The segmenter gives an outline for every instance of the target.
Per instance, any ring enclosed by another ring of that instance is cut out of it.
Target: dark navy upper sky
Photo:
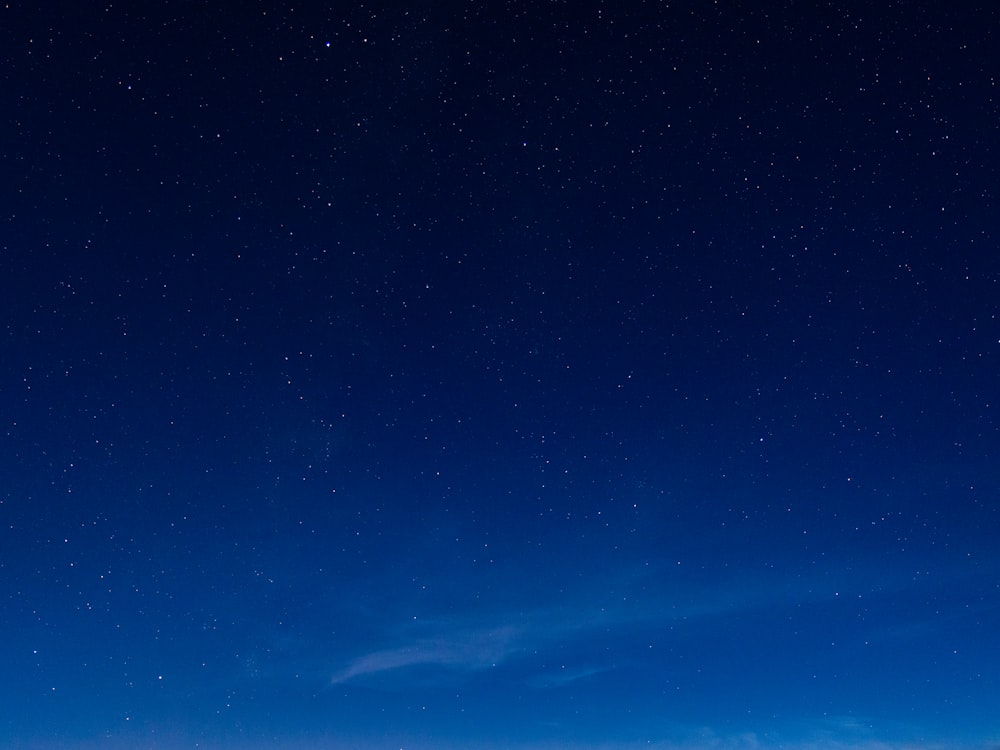
[[[996,230],[1000,181],[1000,14],[987,3],[618,2],[218,3],[5,3],[0,11],[0,746],[25,750],[165,748],[373,750],[888,750],[996,747],[1000,739],[1000,252]]]

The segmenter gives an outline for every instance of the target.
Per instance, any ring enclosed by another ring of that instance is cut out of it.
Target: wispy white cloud
[[[418,639],[408,645],[371,652],[353,660],[343,669],[331,678],[331,684],[343,683],[355,678],[420,665],[434,665],[453,669],[473,671],[488,668],[505,660],[520,634],[517,628],[507,626],[463,632],[454,628],[435,637]]]
[[[604,601],[591,590],[581,591],[558,604],[532,610],[496,611],[490,614],[426,621],[419,634],[387,631],[387,647],[356,656],[348,661],[330,677],[331,684],[345,683],[357,678],[419,666],[435,666],[457,671],[475,672],[503,663],[518,655],[542,651],[554,645],[615,631],[658,627],[664,623],[687,622],[770,605],[789,596],[783,589],[755,581],[741,580],[703,590],[678,590],[673,597],[663,596],[653,604],[641,597],[625,597]],[[610,670],[610,665],[593,664],[577,665],[570,672],[552,672],[527,680],[530,687],[554,687]],[[625,574],[626,582],[612,580],[601,590],[628,590],[632,574]],[[372,623],[378,628],[386,623]]]
[[[673,567],[639,572],[629,568],[609,571],[598,581],[576,591],[563,592],[559,603],[538,607],[516,607],[422,621],[420,629],[394,629],[387,620],[392,617],[368,613],[370,631],[383,633],[382,648],[347,655],[322,677],[335,684],[421,666],[437,667],[457,672],[478,672],[529,654],[540,653],[572,641],[580,643],[591,637],[604,638],[613,631],[627,638],[640,631],[663,632],[663,625],[679,629],[712,618],[726,617],[742,612],[803,605],[841,602],[850,597],[839,594],[852,589],[835,570],[763,573],[713,581],[693,581]],[[534,676],[524,675],[527,686],[537,688],[554,687],[610,670],[612,665],[598,662],[568,664],[566,672],[552,671]],[[882,750],[874,746],[863,750]]]

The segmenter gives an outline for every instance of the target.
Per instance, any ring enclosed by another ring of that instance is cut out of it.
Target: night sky
[[[998,747],[1000,719],[1000,12],[988,2],[613,2],[235,3],[3,3],[0,17],[0,747],[20,749],[481,750],[872,750]]]

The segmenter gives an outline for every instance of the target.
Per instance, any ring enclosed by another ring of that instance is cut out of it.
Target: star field
[[[999,259],[996,234],[998,98],[993,9],[974,4],[494,2],[312,6],[177,1],[142,6],[5,3],[0,9],[0,164],[0,670],[0,744],[14,748],[322,748],[522,750],[899,750],[997,747],[1000,606]]]

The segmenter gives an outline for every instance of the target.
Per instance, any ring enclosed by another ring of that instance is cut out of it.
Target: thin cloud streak
[[[600,607],[589,607],[589,614],[581,616],[588,608],[568,605],[557,608],[544,608],[531,613],[520,612],[495,617],[498,622],[518,621],[518,625],[504,625],[485,627],[480,622],[446,621],[439,624],[437,632],[428,637],[418,638],[399,646],[374,651],[355,658],[330,678],[330,684],[341,684],[357,678],[419,666],[435,666],[460,671],[476,672],[496,666],[519,654],[544,648],[549,644],[582,637],[613,628],[643,627],[660,622],[669,622],[719,614],[746,606],[744,602],[730,598],[724,601],[714,601],[680,607],[657,613],[645,611],[614,611]],[[603,667],[594,667],[571,678],[578,679],[607,670]]]
[[[421,639],[408,646],[376,651],[354,659],[341,671],[331,678],[331,684],[343,683],[356,678],[419,665],[432,665],[461,670],[475,671],[487,668],[503,661],[509,654],[518,635],[518,629],[511,627],[500,627],[491,629],[462,633],[455,631],[447,635],[429,639]]]
[[[641,597],[631,597],[627,604],[604,602],[586,591],[557,607],[544,607],[533,611],[497,612],[490,618],[446,619],[432,624],[434,628],[421,637],[407,639],[397,645],[357,656],[330,677],[330,684],[341,684],[358,678],[420,666],[434,666],[457,671],[473,672],[489,669],[521,654],[543,649],[552,644],[614,629],[647,628],[667,623],[693,622],[707,618],[726,617],[734,613],[801,602],[832,600],[838,587],[825,576],[814,573],[809,576],[788,576],[739,578],[718,586],[678,585],[673,605],[665,595],[653,606],[637,606]],[[592,665],[590,670],[571,679],[607,670],[605,665]],[[629,588],[608,584],[611,589]],[[634,583],[628,575],[622,575],[624,580]]]

